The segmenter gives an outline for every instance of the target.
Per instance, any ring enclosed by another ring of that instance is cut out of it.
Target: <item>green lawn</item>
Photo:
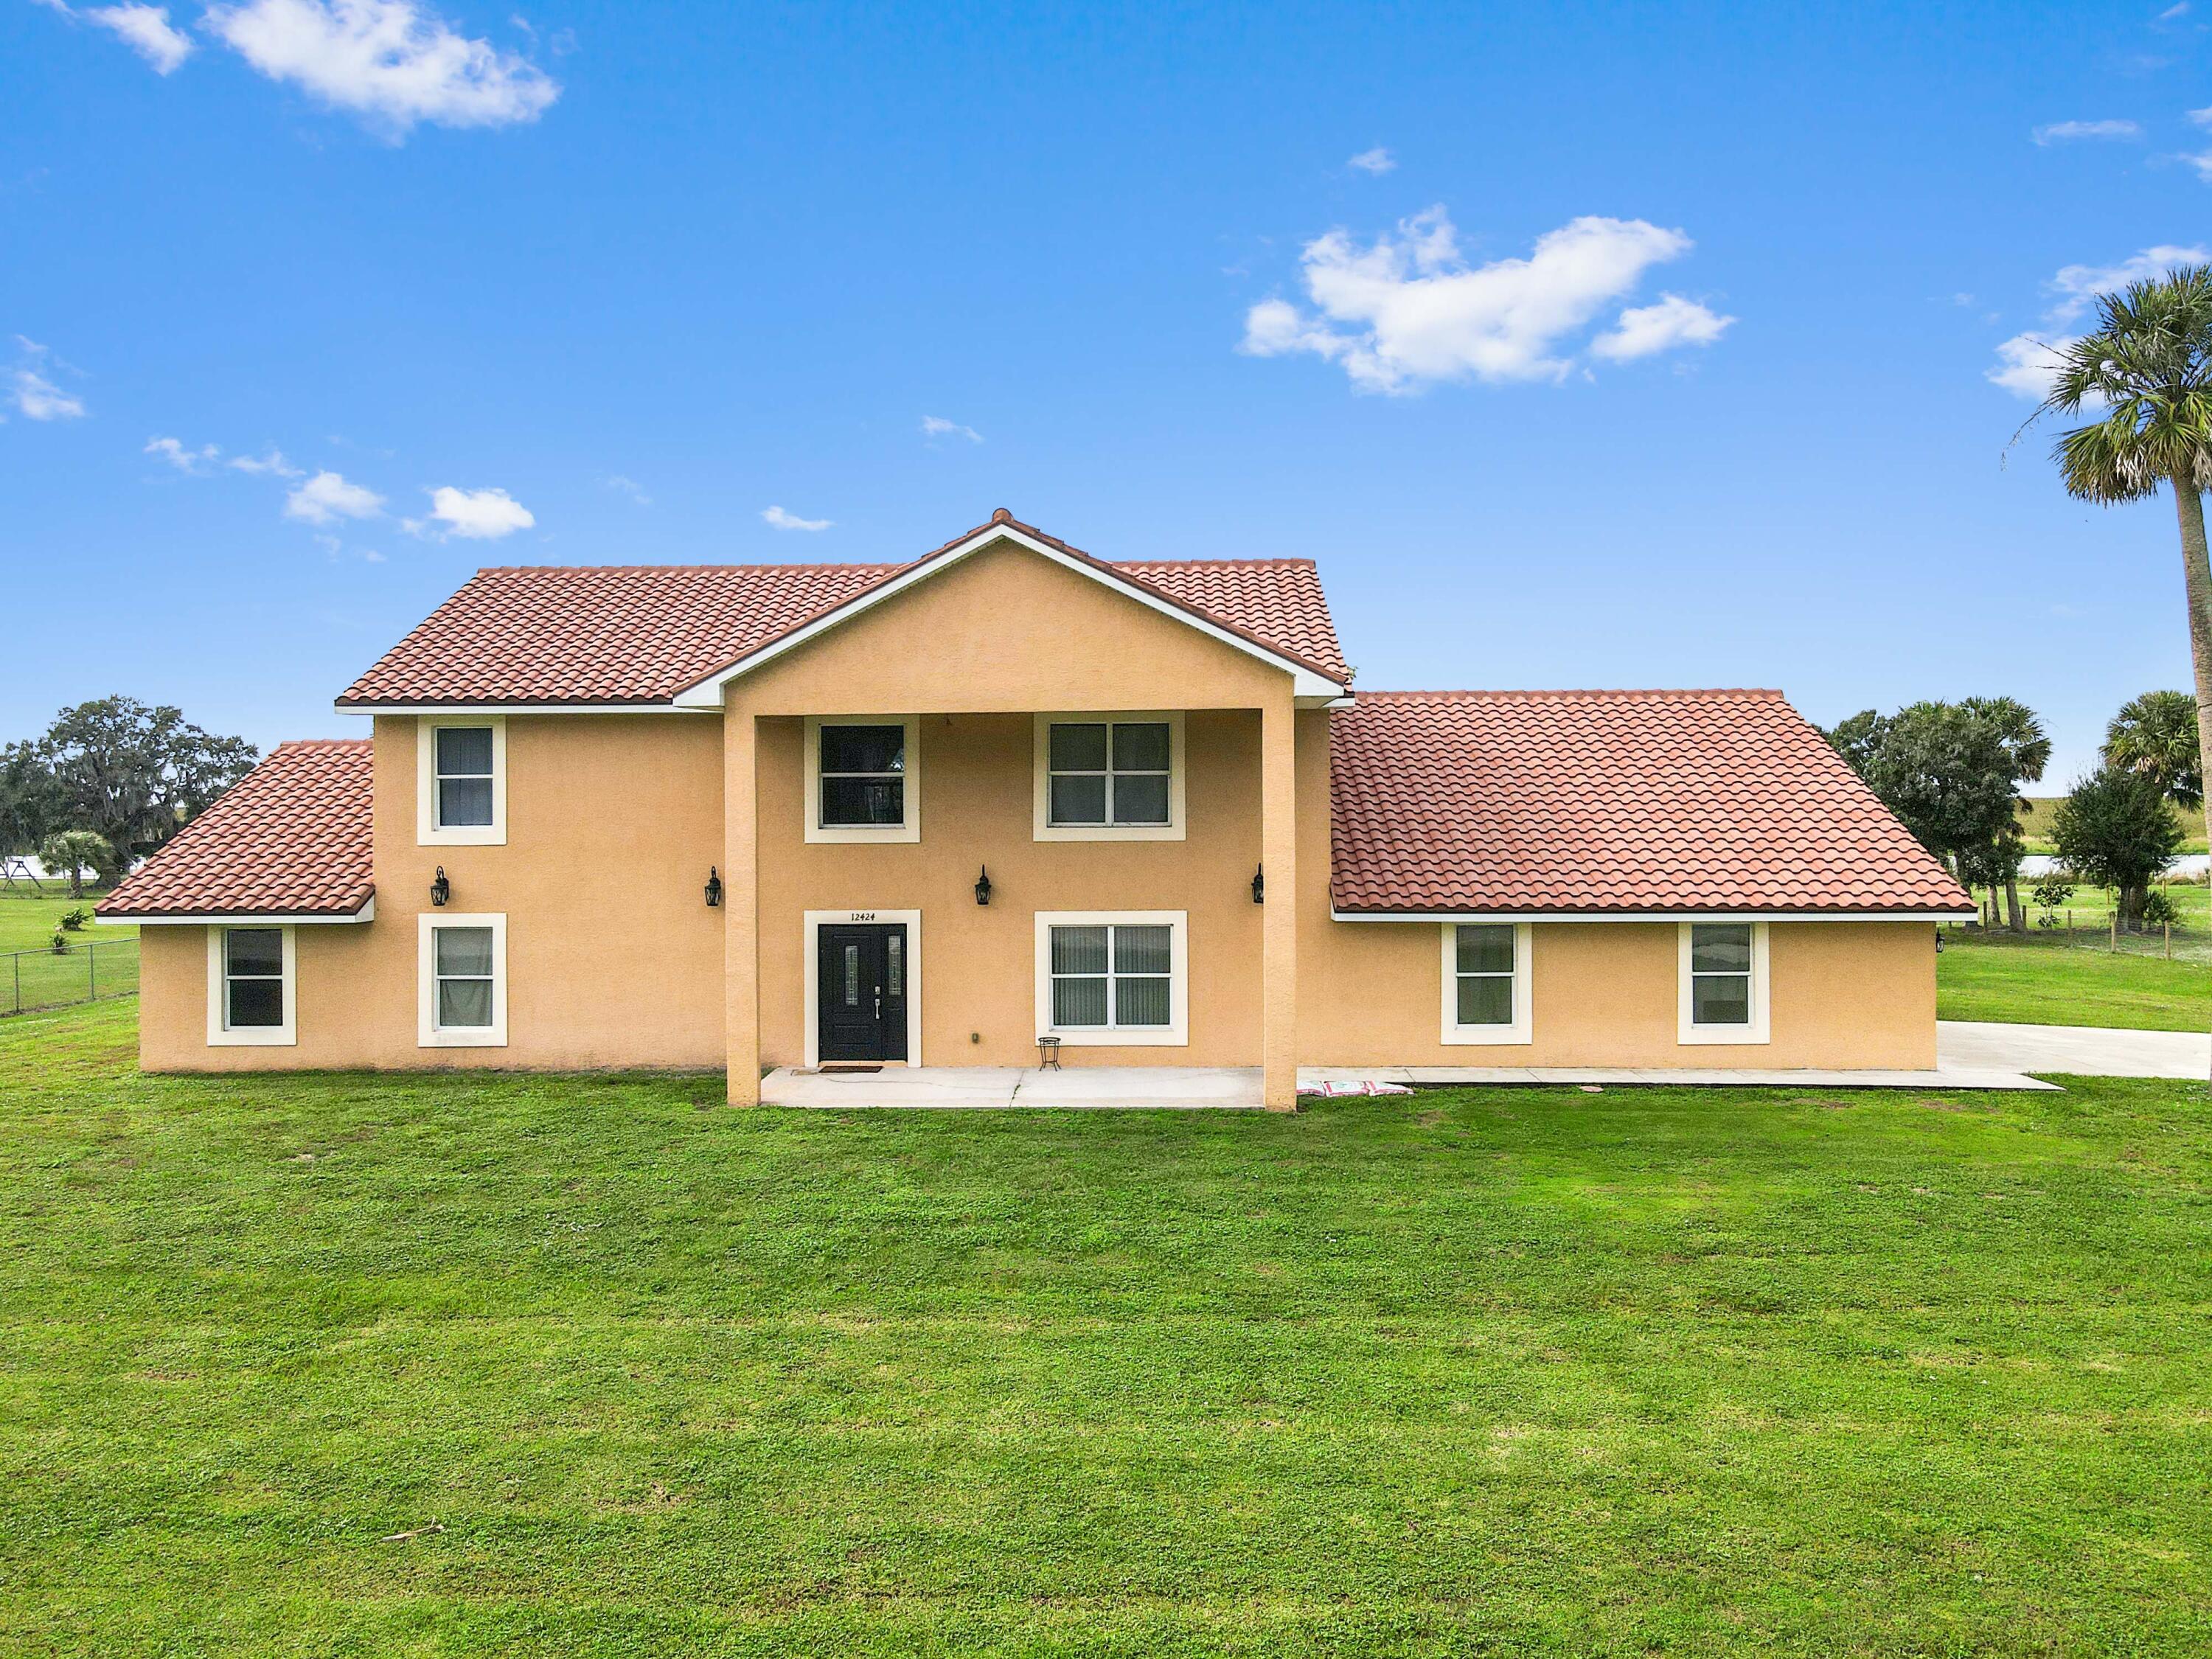
[[[0,893],[0,1016],[13,1012],[19,1003],[31,1008],[83,1000],[91,991],[104,997],[137,989],[137,927],[95,923],[88,918],[95,897],[71,900],[58,888],[57,896],[46,898]],[[53,953],[50,945],[64,914],[80,908],[88,914],[82,930],[64,933],[65,953]]]
[[[2163,959],[2146,954],[2111,954],[2091,941],[2070,945],[2045,935],[1970,934],[1962,930],[1945,930],[1944,951],[1937,963],[1938,1014],[1940,1018],[2138,1029],[2202,1030],[2212,1026],[2212,961]]]
[[[79,1654],[1938,1654],[2185,1653],[2212,1648],[2211,1112],[2202,1085],[2107,1083],[2031,1096],[1492,1090],[1328,1104],[1301,1115],[731,1112],[716,1079],[319,1076],[192,1081],[136,1076],[129,1002],[0,1023],[0,1650]]]

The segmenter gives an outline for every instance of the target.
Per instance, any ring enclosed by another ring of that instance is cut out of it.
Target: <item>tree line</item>
[[[138,859],[159,848],[255,765],[258,750],[242,738],[211,734],[169,705],[149,706],[130,697],[110,696],[61,710],[44,734],[0,746],[0,855],[33,855],[69,879],[73,895],[81,895],[87,872],[110,884]]]
[[[1926,848],[1967,888],[1989,890],[1990,918],[2021,933],[2027,927],[2017,878],[2027,849],[2022,829],[2023,786],[2042,779],[2051,746],[2038,716],[2023,704],[2009,697],[1968,697],[1954,703],[1924,700],[1887,714],[1865,709],[1826,733],[1833,747]],[[2054,812],[2050,833],[2060,860],[2076,878],[2114,890],[2120,927],[2142,927],[2153,880],[2170,865],[2184,841],[2184,826],[2173,809],[2202,807],[2204,785],[2197,708],[2194,697],[2179,691],[2153,691],[2127,702],[2108,726],[2098,769],[2075,784]]]

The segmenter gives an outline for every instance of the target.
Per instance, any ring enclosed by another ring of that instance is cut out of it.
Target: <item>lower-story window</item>
[[[210,928],[209,1043],[217,1046],[291,1046],[296,1043],[295,1010],[295,953],[294,929],[281,925]]]
[[[497,914],[421,916],[419,1046],[505,1046],[507,1040],[506,917]]]
[[[1680,927],[1680,1042],[1685,1044],[1768,1042],[1766,923],[1747,921],[1684,922]]]
[[[1187,1040],[1187,913],[1179,912],[1047,913],[1037,914],[1037,1022],[1039,1036],[1055,1036],[1070,1045],[1184,1045]]]
[[[1443,1042],[1455,1045],[1515,1044],[1532,1042],[1532,1003],[1530,988],[1531,927],[1527,923],[1449,922],[1443,925]]]

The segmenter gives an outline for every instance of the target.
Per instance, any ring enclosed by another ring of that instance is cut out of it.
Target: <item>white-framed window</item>
[[[453,716],[424,715],[418,719],[417,754],[418,845],[504,845],[507,840],[505,719],[496,715]]]
[[[1682,1044],[1768,1043],[1768,923],[1743,921],[1686,921],[1680,924],[1680,988],[1679,1042]]]
[[[811,842],[915,842],[919,841],[919,719],[914,716],[808,718],[805,723],[805,839]]]
[[[265,926],[208,928],[209,964],[208,1040],[210,1046],[296,1046],[296,953],[295,929],[289,926]]]
[[[1067,1046],[1183,1046],[1187,1044],[1188,974],[1187,913],[1181,911],[1036,913],[1037,1034],[1058,1036]]]
[[[1533,928],[1529,923],[1446,921],[1442,927],[1443,1005],[1441,1041],[1447,1045],[1527,1044],[1533,1041],[1531,980]]]
[[[507,1045],[507,987],[506,963],[507,917],[502,914],[424,914],[419,917],[419,1047],[503,1047]]]
[[[1184,719],[1180,710],[1109,714],[1040,714],[1034,718],[1034,839],[1040,841],[1184,840]]]

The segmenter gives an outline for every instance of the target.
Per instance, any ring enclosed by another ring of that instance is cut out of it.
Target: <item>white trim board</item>
[[[1330,920],[1347,923],[1441,922],[1444,921],[1538,923],[1680,922],[1694,921],[1932,923],[1978,921],[1980,913],[1972,910],[1948,912],[1844,912],[1677,911],[1632,913],[1425,911],[1421,912],[1346,912],[1331,908]]]
[[[100,925],[143,927],[153,926],[251,927],[361,924],[374,919],[374,896],[357,912],[349,915],[231,914],[206,914],[138,916],[94,916],[94,921]]]
[[[1203,617],[1159,598],[1084,560],[1076,559],[1007,524],[993,524],[981,528],[966,540],[852,598],[830,613],[765,645],[742,659],[676,693],[672,705],[683,708],[720,708],[726,702],[726,687],[732,681],[957,563],[998,541],[1005,539],[1292,676],[1294,697],[1334,699],[1343,696],[1347,687]]]
[[[516,714],[659,714],[702,712],[692,708],[678,708],[670,703],[577,703],[333,704],[335,713],[360,716],[483,716]]]
[[[819,928],[824,925],[903,925],[906,928],[904,969],[907,980],[907,1058],[904,1061],[889,1060],[881,1064],[917,1068],[921,1065],[922,1003],[922,967],[921,913],[919,909],[878,910],[857,908],[841,910],[809,910],[802,913],[803,949],[804,1066],[811,1070],[819,1066]]]

